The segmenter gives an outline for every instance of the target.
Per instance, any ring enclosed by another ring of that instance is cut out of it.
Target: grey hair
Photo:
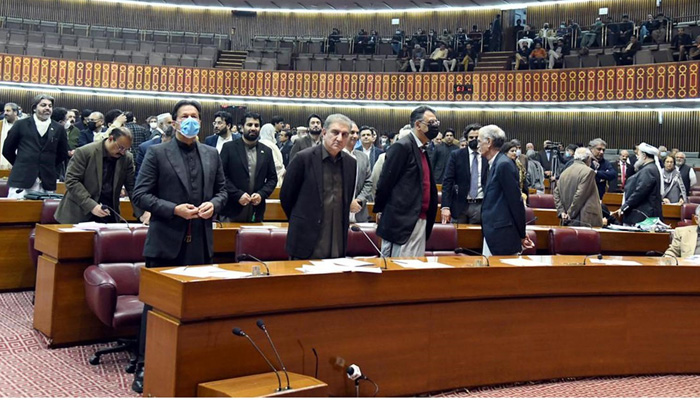
[[[592,153],[589,148],[584,147],[580,147],[575,150],[574,155],[574,157],[573,155],[574,160],[585,161],[590,158],[592,157]]]
[[[13,112],[17,113],[19,110],[19,106],[15,103],[9,102],[5,104],[6,107],[10,107],[13,111]]]
[[[337,113],[339,114],[332,114],[327,117],[324,122],[323,129],[328,129],[332,123],[340,123],[347,126],[348,130],[351,130],[353,122],[347,116]]]
[[[159,114],[156,118],[158,123],[162,123],[167,119],[165,118],[170,117],[172,120],[172,117],[170,113],[161,113],[163,114]]]
[[[483,127],[479,129],[479,136],[491,139],[493,144],[494,148],[499,149],[503,146],[506,140],[506,134],[501,128],[496,125],[491,124]]]
[[[597,146],[602,145],[607,147],[607,144],[603,139],[599,138],[595,138],[589,142],[589,148],[592,148]]]
[[[52,108],[55,101],[54,97],[51,96],[47,94],[39,94],[34,97],[31,104],[31,108],[32,112],[34,112],[39,103],[43,100],[47,100],[51,102]]]

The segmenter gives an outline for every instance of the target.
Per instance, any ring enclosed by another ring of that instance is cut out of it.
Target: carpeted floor
[[[46,339],[32,328],[33,307],[31,303],[33,292],[15,293],[0,293],[0,397],[139,397],[130,388],[133,375],[123,372],[129,358],[126,353],[104,355],[100,365],[94,367],[87,362],[95,350],[108,345],[89,345],[58,349],[48,349]],[[546,382],[504,385],[446,392],[432,395],[438,397],[700,397],[700,375],[670,375],[612,378],[568,379]]]

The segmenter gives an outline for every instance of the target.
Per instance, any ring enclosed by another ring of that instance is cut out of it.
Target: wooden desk
[[[382,274],[347,273],[304,276],[294,269],[304,262],[270,263],[272,277],[226,280],[195,279],[162,273],[162,269],[143,270],[141,281],[141,299],[155,308],[149,313],[144,396],[195,396],[198,383],[266,372],[266,366],[246,340],[230,334],[233,327],[241,327],[260,344],[266,340],[254,323],[263,317],[289,370],[307,375],[314,374],[313,347],[319,355],[319,379],[329,384],[328,396],[353,396],[353,387],[339,363],[355,363],[380,386],[379,396],[403,396],[469,386],[570,377],[700,372],[700,343],[696,340],[700,324],[700,310],[697,305],[700,288],[700,267],[659,265],[660,259],[637,258],[644,266],[616,266],[582,265],[585,257],[555,257],[553,266],[511,267],[492,257],[492,267],[471,267],[479,257],[442,257],[438,260],[458,267],[447,269],[417,270],[400,269],[390,260],[389,269]],[[223,265],[227,269],[250,271],[250,265]],[[361,394],[369,396],[373,389],[367,386]]]
[[[14,200],[2,199],[0,203],[0,250],[0,290],[19,290],[33,288],[35,284],[36,272],[29,255],[28,248],[28,238],[35,223],[39,221],[43,202],[27,200]]]
[[[9,177],[10,173],[11,170],[7,169],[0,169],[0,178],[5,178]]]
[[[84,298],[83,270],[93,263],[93,248],[94,232],[62,232],[58,229],[71,225],[37,225],[36,248],[44,254],[39,260],[34,317],[34,327],[46,335],[54,347],[80,342],[109,339],[115,335],[110,335],[87,307]],[[670,233],[619,232],[600,229],[603,254],[643,254],[651,250],[663,252],[667,249],[670,239]],[[225,223],[215,228],[213,238],[214,242],[215,262],[221,263],[234,261],[237,234],[241,225],[250,225],[286,227],[286,223],[245,224],[235,223]],[[459,247],[480,250],[483,242],[480,225],[458,225],[457,230]],[[538,252],[547,253],[549,246],[549,226],[527,226],[538,234]]]

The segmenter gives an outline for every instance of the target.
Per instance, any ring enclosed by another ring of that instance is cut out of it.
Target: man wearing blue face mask
[[[197,101],[181,100],[174,107],[172,114],[174,118],[172,125],[176,133],[175,140],[150,147],[139,172],[132,200],[137,207],[151,213],[150,224],[144,248],[144,255],[147,268],[173,266],[211,264],[213,256],[213,240],[212,217],[223,209],[227,199],[223,168],[216,148],[198,143],[197,138],[200,128],[201,105]],[[151,308],[146,304],[142,319],[139,354],[139,362],[132,389],[140,394],[143,390],[143,356],[145,348],[147,313]]]

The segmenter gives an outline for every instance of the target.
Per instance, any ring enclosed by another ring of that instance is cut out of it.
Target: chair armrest
[[[90,265],[84,272],[84,280],[86,300],[88,306],[101,322],[111,327],[116,306],[117,296],[117,291],[116,284],[110,275],[95,265]]]

